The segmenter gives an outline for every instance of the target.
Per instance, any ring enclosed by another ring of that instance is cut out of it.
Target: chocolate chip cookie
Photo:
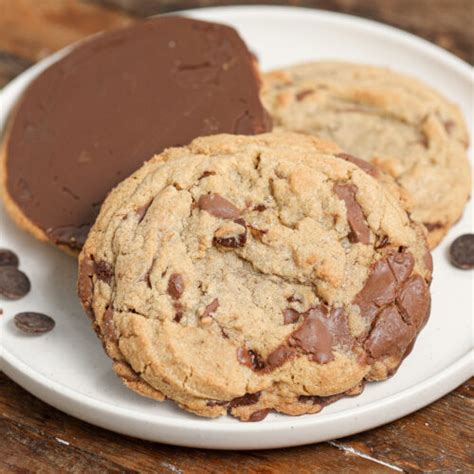
[[[114,186],[137,169],[151,156],[170,146],[185,145],[196,137],[225,132],[245,135],[269,131],[271,127],[270,120],[259,99],[260,79],[254,58],[235,30],[227,26],[179,17],[164,17],[138,22],[131,27],[95,36],[79,44],[67,55],[40,74],[27,89],[14,112],[0,159],[4,172],[1,180],[7,209],[17,223],[39,239],[52,242],[70,253],[78,253],[106,195]]]
[[[293,66],[268,73],[264,79],[263,100],[273,117],[275,125],[287,130],[304,132],[334,141],[347,151],[376,165],[391,174],[412,199],[411,215],[415,220],[424,224],[428,232],[428,240],[431,247],[436,246],[450,228],[460,217],[471,190],[471,173],[466,153],[469,138],[460,110],[426,85],[415,79],[378,67],[335,62],[316,62]]]
[[[120,377],[132,390],[158,400],[169,398],[185,409],[202,416],[214,417],[229,413],[243,420],[260,421],[271,410],[293,415],[313,413],[343,394],[358,394],[364,381],[381,380],[393,374],[414,343],[417,334],[428,319],[430,304],[431,259],[423,229],[411,220],[397,199],[368,172],[369,168],[355,158],[348,160],[338,147],[304,134],[276,133],[251,137],[222,135],[196,139],[187,147],[169,149],[155,157],[111,192],[104,204],[80,255],[79,296]]]

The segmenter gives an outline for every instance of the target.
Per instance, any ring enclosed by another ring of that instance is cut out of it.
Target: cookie
[[[471,189],[471,173],[466,153],[468,138],[466,127],[459,109],[430,88],[416,79],[377,67],[335,62],[316,62],[293,66],[268,73],[264,78],[263,100],[273,117],[275,126],[288,130],[303,132],[334,141],[347,151],[376,165],[391,174],[410,197],[412,218],[426,226],[430,247],[436,246],[450,228],[461,216]]]
[[[104,204],[81,253],[78,284],[80,298],[120,377],[133,390],[157,400],[171,399],[184,409],[202,416],[214,417],[229,413],[243,420],[257,421],[271,410],[293,415],[316,412],[342,394],[358,394],[364,381],[385,379],[396,371],[428,317],[430,302],[431,259],[422,227],[412,222],[396,198],[362,167],[343,158],[339,147],[304,134],[274,133],[251,137],[222,135],[196,139],[187,147],[169,149],[155,157],[111,192]]]
[[[146,159],[168,147],[188,144],[195,137],[221,133],[254,134],[270,130],[270,120],[259,99],[260,79],[255,60],[235,30],[227,26],[178,17],[166,17],[147,20],[121,30],[94,36],[78,45],[66,56],[47,69],[31,83],[14,111],[2,153],[3,187],[7,209],[15,221],[39,239],[51,242],[72,253],[78,253],[106,195],[114,186],[141,166]]]

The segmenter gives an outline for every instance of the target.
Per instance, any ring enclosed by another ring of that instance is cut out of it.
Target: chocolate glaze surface
[[[144,161],[168,147],[185,145],[196,137],[218,133],[253,134],[271,130],[271,123],[259,99],[260,80],[251,54],[236,32],[230,27],[178,17],[168,17],[145,21],[128,28],[96,36],[80,44],[69,54],[42,73],[28,88],[18,106],[12,122],[6,146],[7,190],[9,195],[27,217],[54,242],[76,250],[80,249],[107,193],[119,182],[141,166]]]

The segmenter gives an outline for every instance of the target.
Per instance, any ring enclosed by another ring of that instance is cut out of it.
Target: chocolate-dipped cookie
[[[44,71],[28,87],[12,115],[1,156],[3,172],[2,186],[7,208],[16,222],[42,240],[47,240],[74,254],[80,249],[106,195],[118,183],[142,165],[145,160],[171,146],[185,145],[196,137],[219,133],[255,134],[270,130],[270,121],[259,99],[260,79],[253,56],[235,30],[227,26],[178,17],[166,17],[144,21],[124,29],[97,35],[75,46],[71,52]]]

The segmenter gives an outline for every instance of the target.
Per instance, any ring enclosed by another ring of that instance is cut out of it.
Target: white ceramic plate
[[[446,255],[449,244],[458,235],[472,231],[472,204],[469,204],[462,219],[434,252],[435,274],[432,286],[433,308],[429,323],[420,336],[414,350],[394,377],[387,381],[368,385],[361,396],[342,400],[324,409],[320,414],[296,417],[273,414],[260,423],[242,423],[228,417],[215,420],[202,419],[182,412],[170,402],[158,403],[136,395],[124,387],[111,370],[111,365],[80,307],[75,292],[76,262],[52,247],[40,243],[16,228],[0,208],[0,247],[13,248],[21,257],[21,267],[31,278],[33,291],[25,298],[16,302],[0,302],[4,310],[0,323],[3,356],[2,367],[6,374],[40,399],[72,415],[102,427],[133,436],[166,443],[196,447],[235,449],[249,449],[283,447],[321,441],[348,435],[386,423],[412,412],[442,396],[467,379],[473,372],[472,326],[473,304],[473,272],[456,270],[448,263]],[[264,70],[300,61],[333,58],[389,66],[423,79],[461,106],[467,121],[472,120],[473,81],[471,68],[450,54],[422,40],[397,30],[365,20],[338,14],[283,7],[228,7],[186,12],[194,17],[234,25],[257,54]],[[54,317],[57,323],[55,330],[43,336],[31,337],[20,334],[13,325],[13,315],[24,310],[42,311]],[[0,128],[4,125],[7,114],[25,87],[39,72],[57,58],[57,54],[28,70],[6,87],[0,95]]]

